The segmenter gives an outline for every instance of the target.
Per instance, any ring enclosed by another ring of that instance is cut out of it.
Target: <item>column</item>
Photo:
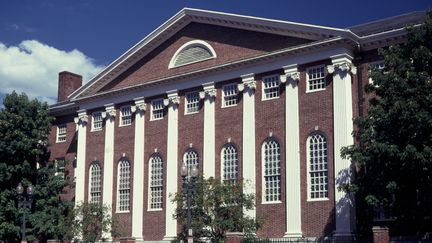
[[[102,115],[105,119],[105,135],[104,158],[103,181],[103,198],[102,203],[109,206],[115,210],[115,206],[112,202],[113,192],[113,178],[114,174],[113,170],[114,166],[114,124],[116,113],[115,109],[114,104],[105,105],[106,111]],[[110,232],[103,232],[103,237],[108,239],[112,238]],[[112,210],[107,213],[111,216]]]
[[[285,137],[286,151],[286,169],[285,173],[286,177],[286,231],[284,237],[298,238],[303,236],[301,229],[301,197],[300,174],[300,155],[299,122],[298,84],[300,76],[296,64],[284,67],[285,75],[281,78],[281,82],[285,84],[286,89],[285,124],[285,129],[286,133]]]
[[[211,83],[203,84],[203,92],[200,92],[200,98],[204,100],[204,131],[203,164],[203,173],[205,178],[215,177],[215,104],[216,90],[213,82]]]
[[[133,179],[133,187],[132,210],[132,237],[137,241],[143,241],[143,217],[144,197],[143,193],[144,181],[144,157],[145,119],[145,114],[146,106],[144,97],[139,97],[141,98],[134,99],[135,105],[131,111],[135,111],[135,135],[134,144]]]
[[[334,164],[335,184],[334,182],[335,198],[336,224],[335,236],[351,236],[354,230],[354,220],[355,214],[353,210],[353,200],[349,194],[338,190],[338,186],[349,183],[352,175],[351,170],[351,161],[347,159],[342,159],[340,155],[340,151],[342,147],[352,145],[354,141],[351,134],[353,130],[352,91],[352,79],[351,74],[356,74],[356,68],[351,64],[352,57],[345,55],[332,56],[332,65],[327,66],[328,73],[333,75],[333,102],[334,136]]]
[[[165,229],[165,233],[164,240],[174,240],[177,235],[177,221],[173,217],[174,213],[175,215],[176,204],[170,201],[170,195],[174,195],[177,191],[178,182],[177,180],[178,170],[178,105],[180,100],[176,90],[167,92],[168,99],[164,100],[164,105],[168,107],[168,125],[167,148],[167,173],[166,177],[167,179],[166,202]]]
[[[254,92],[256,88],[256,82],[254,78],[254,74],[252,72],[251,74],[241,75],[242,83],[238,86],[239,91],[243,91],[243,133],[242,137],[243,143],[243,180],[247,183],[244,188],[244,192],[247,194],[256,194],[256,173],[255,138],[255,99]],[[256,209],[251,210],[247,210],[245,213],[252,218],[256,218]]]
[[[75,178],[76,176],[75,183],[75,205],[77,205],[84,202],[85,182],[86,166],[85,168],[86,150],[86,127],[88,120],[88,116],[86,110],[78,110],[78,116],[74,120],[78,127],[78,139],[77,144],[76,169]]]

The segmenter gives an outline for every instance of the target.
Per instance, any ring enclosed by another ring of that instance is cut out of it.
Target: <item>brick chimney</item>
[[[67,100],[67,96],[74,92],[76,90],[82,85],[82,76],[77,74],[72,73],[67,71],[63,71],[59,73],[58,86],[58,102],[61,102]]]

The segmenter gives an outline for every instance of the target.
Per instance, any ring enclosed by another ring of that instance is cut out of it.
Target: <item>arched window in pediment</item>
[[[186,43],[179,48],[171,59],[169,64],[169,68],[173,68],[190,64],[211,59],[216,58],[216,54],[214,50],[207,42],[200,40],[194,40]]]

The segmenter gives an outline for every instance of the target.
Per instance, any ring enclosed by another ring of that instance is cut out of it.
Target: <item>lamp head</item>
[[[195,165],[193,165],[191,171],[191,176],[192,178],[196,178],[197,177],[199,172],[197,166]]]
[[[182,163],[182,164],[181,168],[180,173],[182,177],[186,177],[188,175],[188,171],[187,166]]]
[[[30,184],[27,188],[27,195],[32,196],[34,192],[34,188],[33,185]]]
[[[18,195],[22,195],[24,191],[24,189],[21,183],[19,183],[16,189],[16,190],[18,194]]]

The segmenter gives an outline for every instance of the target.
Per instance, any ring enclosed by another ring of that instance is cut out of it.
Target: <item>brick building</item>
[[[112,214],[121,219],[124,229],[123,236],[146,241],[169,240],[177,235],[177,222],[172,218],[176,205],[171,202],[169,195],[177,191],[182,180],[178,170],[182,164],[197,164],[201,174],[226,180],[241,179],[250,181],[246,191],[256,194],[256,209],[245,213],[265,218],[265,226],[256,234],[268,238],[297,237],[345,236],[355,234],[355,218],[354,201],[346,193],[336,190],[340,184],[348,181],[352,175],[351,162],[338,156],[341,147],[353,144],[353,118],[364,113],[366,103],[362,87],[369,82],[368,66],[382,67],[382,60],[376,49],[404,41],[406,33],[402,26],[408,23],[420,23],[424,18],[424,13],[414,13],[343,29],[193,9],[183,9],[133,47],[83,86],[81,76],[67,72],[59,73],[58,103],[50,107],[51,114],[57,117],[50,136],[51,159],[73,161],[65,167],[69,177],[75,177],[75,188],[69,190],[67,197],[78,202],[100,202],[112,206]]]

